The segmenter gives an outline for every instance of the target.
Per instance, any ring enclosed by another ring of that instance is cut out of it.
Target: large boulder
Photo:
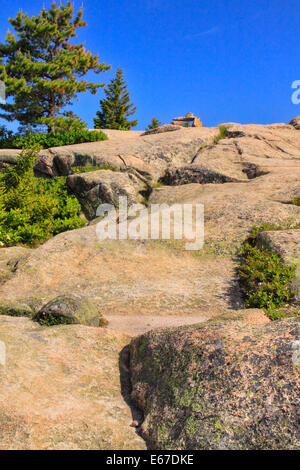
[[[300,116],[299,116],[295,118],[290,121],[290,125],[294,127],[296,128],[294,129],[300,130]]]
[[[168,132],[177,131],[181,129],[181,126],[169,124],[165,124],[167,125],[163,125],[159,126],[156,128],[146,130],[145,132],[141,134],[141,136],[150,135]]]
[[[231,176],[226,175],[226,172],[223,171],[219,172],[215,169],[211,169],[206,166],[199,164],[190,165],[178,168],[171,167],[167,169],[161,181],[167,185],[183,185],[193,183],[206,184],[210,183],[217,184],[222,184],[228,182],[240,181],[239,180]]]
[[[17,161],[21,152],[21,150],[13,149],[0,149],[0,163],[13,164],[15,164]]]
[[[90,143],[86,143],[52,148],[40,152],[40,157],[37,161],[35,171],[38,176],[52,176],[72,174],[72,166],[114,166],[121,170],[126,169],[132,169],[143,176],[150,180],[157,180],[164,172],[168,165],[173,164],[178,166],[189,163],[197,152],[200,146],[211,143],[218,134],[218,128],[192,128],[188,130],[182,128],[176,132],[167,132],[144,135],[139,131],[104,130],[109,140]]]
[[[145,419],[140,430],[152,449],[175,450],[235,450],[300,449],[299,429],[300,385],[300,319],[289,319],[265,324],[246,323],[242,321],[216,321],[184,328],[152,331],[133,340],[130,351],[131,379],[133,388],[132,398],[144,413]]]
[[[100,204],[108,203],[118,207],[120,196],[127,196],[129,206],[138,201],[138,192],[146,188],[144,184],[134,174],[109,170],[98,170],[70,176],[67,179],[67,185],[76,196],[81,204],[86,217],[90,220],[96,217],[97,209]]]
[[[85,154],[80,153],[79,155],[71,153],[68,148],[62,147],[63,148],[44,150],[39,152],[39,156],[35,165],[35,176],[45,177],[64,176],[72,175],[74,172],[72,168],[78,166],[86,166],[95,167],[95,171],[102,167],[111,167],[121,171],[131,171],[132,173],[136,173],[139,178],[145,181],[151,181],[153,177],[153,168],[148,164],[139,158],[133,155],[109,155],[101,156],[95,160],[92,149]]]
[[[81,324],[89,326],[101,326],[105,324],[105,321],[96,306],[87,298],[78,294],[66,294],[58,297],[52,300],[42,307],[35,317],[34,320],[39,322],[42,325],[46,325],[50,326],[58,324]]]
[[[146,448],[145,442],[137,434],[135,428],[131,426],[133,420],[132,411],[124,399],[128,394],[127,363],[124,354],[119,354],[131,339],[127,336],[101,328],[88,327],[81,325],[63,325],[46,328],[28,319],[0,316],[0,330],[1,352],[6,351],[6,356],[0,354],[0,421],[1,425],[0,442],[0,450],[90,450],[141,450]],[[120,368],[122,381],[120,381]]]

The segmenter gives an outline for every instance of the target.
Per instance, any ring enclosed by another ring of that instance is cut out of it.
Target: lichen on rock
[[[252,324],[241,321],[213,321],[205,324],[168,330],[159,330],[150,332],[133,340],[131,344],[131,378],[133,387],[132,398],[145,414],[145,420],[142,426],[142,434],[153,449],[193,449],[197,450],[214,449],[300,449],[299,432],[299,402],[300,380],[299,367],[295,361],[295,344],[298,344],[300,335],[300,319],[289,319],[259,325]]]
[[[95,305],[88,299],[77,294],[72,295],[68,294],[59,296],[42,307],[38,313],[34,316],[34,320],[45,326],[51,326],[61,324],[81,324],[89,326],[102,326],[105,324],[105,320],[99,312]]]

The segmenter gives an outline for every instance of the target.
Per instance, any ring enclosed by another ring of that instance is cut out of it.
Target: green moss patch
[[[78,166],[72,167],[73,174],[78,174],[96,171],[101,170],[106,170],[117,171],[121,171],[115,166],[108,165],[105,165],[101,166]]]
[[[35,313],[35,311],[28,306],[18,305],[0,305],[0,315],[4,315],[18,317],[32,317]]]
[[[299,206],[300,206],[300,196],[296,197],[295,197],[292,202],[294,205]]]
[[[82,324],[95,327],[104,326],[108,323],[99,312],[95,305],[88,299],[79,295],[66,294],[66,295],[59,296],[52,300],[42,307],[42,309],[35,315],[34,320],[44,326],[50,326],[62,324]]]

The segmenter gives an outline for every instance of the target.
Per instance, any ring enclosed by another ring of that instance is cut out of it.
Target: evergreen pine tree
[[[98,55],[92,55],[90,51],[86,51],[83,44],[71,45],[70,40],[77,36],[76,30],[87,25],[83,20],[83,8],[74,14],[74,5],[69,1],[64,5],[58,5],[53,1],[49,10],[44,7],[38,15],[31,17],[19,10],[16,18],[8,19],[17,34],[17,37],[9,31],[6,36],[6,44],[0,44],[0,79],[6,84],[6,96],[15,98],[13,103],[0,104],[0,109],[5,111],[0,116],[9,121],[18,120],[22,126],[45,124],[49,131],[54,131],[58,117],[60,126],[63,118],[59,114],[60,110],[66,106],[72,104],[72,99],[79,93],[89,91],[94,94],[104,84],[97,84],[87,81],[82,78],[90,70],[99,73],[111,67],[99,62]]]
[[[106,98],[100,101],[101,110],[96,113],[97,118],[94,118],[94,127],[100,129],[111,129],[128,130],[137,125],[138,121],[136,120],[128,121],[127,117],[132,115],[137,111],[133,104],[130,104],[130,99],[126,83],[123,77],[123,69],[118,68],[116,72],[116,76],[108,85],[104,90]]]
[[[147,130],[149,130],[157,128],[162,124],[159,120],[154,117],[153,117],[151,121],[151,122],[146,129]]]

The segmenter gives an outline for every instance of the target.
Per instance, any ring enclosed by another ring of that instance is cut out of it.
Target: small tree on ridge
[[[153,116],[151,122],[146,129],[147,130],[149,130],[157,128],[162,124],[159,120],[154,117]]]
[[[94,118],[94,127],[100,129],[111,129],[128,130],[137,125],[138,121],[134,120],[131,121],[126,118],[136,113],[136,107],[132,104],[130,104],[130,99],[126,83],[123,77],[123,69],[118,68],[115,76],[104,90],[106,97],[100,101],[101,110],[96,113],[97,118]]]

